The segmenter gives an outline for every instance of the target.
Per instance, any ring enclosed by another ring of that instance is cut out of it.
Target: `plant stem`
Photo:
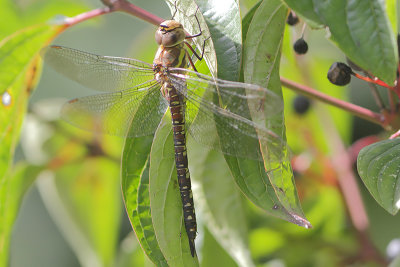
[[[353,73],[351,74],[359,79],[366,81],[366,82],[376,84],[387,88],[391,90],[393,90],[393,87],[390,86],[384,82],[378,79],[372,79],[368,77],[365,77],[359,74],[353,72]]]
[[[165,20],[143,9],[136,6],[125,0],[102,0],[103,3],[107,6],[113,11],[120,11],[125,12],[139,18],[157,26],[159,26],[161,22]]]
[[[105,7],[96,9],[83,13],[71,18],[67,18],[65,21],[65,28],[69,27],[92,18],[102,15],[117,11],[125,12],[148,22],[157,26],[165,19],[163,19],[143,9],[136,6],[125,0],[118,0],[110,1],[103,0],[102,2],[107,6]]]
[[[320,92],[307,86],[294,82],[283,77],[280,78],[282,84],[286,87],[295,91],[302,94],[329,104],[350,112],[355,115],[379,125],[385,128],[387,124],[385,118],[382,114],[376,113],[370,110],[356,105],[333,97]]]
[[[390,139],[398,138],[400,135],[400,131],[399,129],[396,133],[392,134],[389,138]]]
[[[83,13],[71,18],[67,18],[65,21],[65,28],[67,28],[74,25],[92,18],[102,15],[112,12],[110,8],[108,7],[102,7],[104,8],[100,8],[96,9]]]

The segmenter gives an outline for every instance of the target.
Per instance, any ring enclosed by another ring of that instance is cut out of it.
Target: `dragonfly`
[[[196,72],[189,50],[201,61],[204,51],[204,44],[201,58],[186,40],[194,38],[202,34],[187,35],[181,23],[174,20],[167,20],[160,24],[155,35],[159,47],[152,64],[129,58],[96,55],[57,45],[45,47],[41,53],[44,61],[58,72],[87,87],[104,93],[73,99],[63,105],[60,116],[68,122],[86,130],[129,138],[154,134],[164,114],[169,111],[171,115],[176,169],[182,204],[184,223],[188,237],[191,254],[194,258],[197,228],[188,163],[186,140],[187,132],[198,142],[210,148],[222,151],[224,154],[263,161],[263,156],[258,145],[268,144],[268,152],[279,157],[285,142],[268,127],[265,121],[255,122],[254,115],[261,114],[264,119],[282,110],[282,99],[269,90],[256,85],[218,79]],[[257,146],[250,146],[245,140],[253,141]]]

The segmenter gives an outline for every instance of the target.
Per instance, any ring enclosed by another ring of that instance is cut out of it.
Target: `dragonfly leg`
[[[202,60],[203,58],[205,47],[205,42],[211,37],[208,37],[208,38],[204,40],[202,50],[202,52],[201,56],[198,55],[190,44],[185,41],[184,43],[186,44],[188,48],[192,51],[194,56],[199,60]],[[189,62],[192,67],[194,71],[198,72],[193,62],[193,60],[190,56],[187,51],[186,51]]]
[[[189,62],[191,66],[195,72],[198,72],[194,64],[192,59],[187,51],[186,50],[186,54],[188,58]]]
[[[202,60],[204,54],[205,48],[205,44],[208,39],[210,39],[210,36],[203,41],[202,51],[200,57],[197,53],[189,43],[185,41],[184,42],[187,46],[192,52],[195,57],[199,60]],[[199,7],[197,7],[195,17],[196,20],[199,28],[200,30],[200,32],[196,34],[184,37],[186,38],[184,39],[190,39],[198,37],[202,35],[202,31],[200,23],[196,15],[199,9]],[[195,69],[193,63],[191,62],[192,67]],[[191,59],[190,57],[189,61]]]
[[[174,3],[175,10],[172,16],[171,20],[174,20],[174,18],[177,12],[177,4],[176,6],[177,0],[175,0]]]
[[[210,39],[210,37],[207,38],[203,41],[202,52],[200,57],[190,44],[185,41],[184,42],[190,50],[191,50],[193,54],[198,60],[202,60],[204,55],[205,48],[205,44],[208,39]]]

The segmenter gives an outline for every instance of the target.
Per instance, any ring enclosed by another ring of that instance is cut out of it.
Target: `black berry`
[[[351,74],[353,73],[352,69],[344,63],[340,62],[336,62],[331,65],[331,66],[328,72],[327,77],[331,83],[336,84],[334,85],[342,86],[346,85],[350,82],[351,78]]]
[[[291,10],[286,21],[287,24],[291,26],[292,26],[296,25],[299,21],[299,19],[296,14],[292,11]]]
[[[298,114],[303,114],[308,111],[309,108],[311,103],[310,102],[309,98],[305,97],[306,96],[298,95],[300,96],[296,96],[293,101],[293,105],[294,111]]]
[[[298,54],[305,54],[308,50],[308,45],[304,39],[302,38],[299,39],[295,42],[293,47],[295,52]]]

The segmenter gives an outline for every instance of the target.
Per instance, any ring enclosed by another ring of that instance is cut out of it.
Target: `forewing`
[[[63,119],[80,128],[95,132],[100,132],[112,135],[134,137],[153,134],[159,125],[160,121],[168,106],[166,101],[162,96],[160,92],[160,87],[158,83],[154,82],[146,84],[139,89],[138,88],[125,90],[120,92],[101,94],[74,99],[66,103],[63,107],[61,113]],[[128,134],[128,128],[133,129]]]
[[[104,91],[108,92],[125,90],[134,87],[135,85],[142,84],[154,78],[154,73],[150,64],[133,59],[116,57],[103,56],[92,54],[77,50],[60,46],[53,45],[42,49],[41,54],[45,62],[54,68],[58,72],[75,81],[87,87],[100,91]]]
[[[280,155],[285,142],[271,129],[267,127],[268,119],[283,109],[282,100],[276,95],[267,89],[254,85],[215,79],[211,77],[187,70],[179,69],[171,69],[170,78],[177,90],[186,96],[187,101],[186,106],[186,120],[188,124],[188,130],[195,140],[212,148],[220,150],[226,154],[246,158],[256,159],[262,161],[263,159],[259,149],[260,144],[268,144],[268,150],[275,155]]]

